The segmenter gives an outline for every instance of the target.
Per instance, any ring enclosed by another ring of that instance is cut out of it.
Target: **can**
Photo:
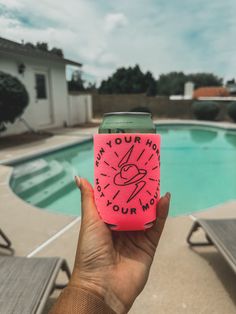
[[[113,230],[143,230],[151,227],[155,221],[156,211],[153,207],[155,202],[159,200],[160,180],[159,170],[160,166],[160,157],[159,153],[160,141],[160,136],[156,134],[156,129],[150,113],[138,112],[114,112],[104,114],[104,118],[98,130],[98,134],[94,136],[94,146],[95,178],[94,184],[95,188],[95,201],[100,215],[104,222]],[[120,203],[119,198],[123,200]]]
[[[154,124],[152,120],[151,113],[141,112],[113,112],[111,113],[105,113],[101,124],[99,128],[98,133],[156,133],[156,129]]]

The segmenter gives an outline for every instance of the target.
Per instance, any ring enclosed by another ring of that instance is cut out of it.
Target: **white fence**
[[[82,124],[88,122],[92,119],[92,96],[90,95],[69,95],[68,104],[68,124],[69,126],[73,126],[78,124]]]

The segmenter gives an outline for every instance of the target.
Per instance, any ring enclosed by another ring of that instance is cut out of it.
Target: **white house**
[[[25,86],[28,92],[30,100],[28,105],[22,117],[31,127],[37,130],[43,129],[51,127],[55,127],[72,124],[72,117],[75,124],[82,121],[75,119],[73,112],[78,112],[78,104],[72,106],[71,104],[78,103],[73,96],[68,96],[66,77],[66,65],[81,67],[81,63],[69,60],[55,54],[35,48],[29,47],[26,45],[17,43],[0,37],[0,71],[8,73],[18,78]],[[16,134],[27,130],[23,123],[18,120],[13,124],[9,124],[4,135]],[[83,101],[88,99],[83,99],[84,96],[81,96]]]

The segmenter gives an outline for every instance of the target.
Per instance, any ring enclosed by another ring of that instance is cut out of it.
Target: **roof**
[[[229,93],[227,89],[223,87],[200,87],[194,91],[193,98],[206,97],[218,97],[229,96]]]
[[[43,51],[39,49],[36,47],[32,48],[25,45],[0,37],[0,53],[1,51],[5,52],[10,53],[37,58],[45,59],[70,65],[78,66],[82,66],[82,64],[81,63],[66,59],[49,51]]]

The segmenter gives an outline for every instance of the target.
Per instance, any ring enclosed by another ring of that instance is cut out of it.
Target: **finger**
[[[81,193],[81,207],[82,219],[89,219],[93,218],[98,219],[99,217],[95,203],[94,198],[94,193],[92,185],[85,179],[77,176],[75,178],[76,186],[80,189]]]
[[[159,239],[162,233],[165,223],[166,219],[168,215],[170,200],[171,196],[170,193],[166,193],[165,196],[160,199],[157,206],[157,216],[155,224],[152,229],[157,233],[157,239],[159,242]]]
[[[166,219],[168,215],[169,210],[169,206],[171,197],[171,195],[168,191],[163,198],[162,196],[161,198],[157,205],[157,219]]]

